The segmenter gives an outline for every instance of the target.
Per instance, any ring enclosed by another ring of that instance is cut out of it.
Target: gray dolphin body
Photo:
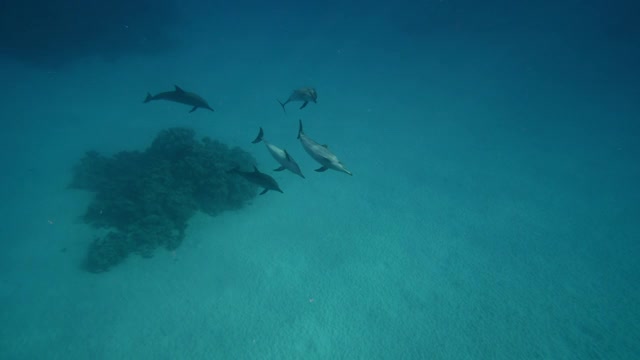
[[[299,109],[305,108],[310,101],[317,103],[317,93],[315,89],[310,87],[306,87],[294,90],[289,97],[284,103],[278,100],[278,102],[286,113],[285,106],[290,102],[304,102]]]
[[[329,149],[327,145],[322,145],[318,143],[304,134],[303,129],[302,121],[299,119],[299,127],[298,138],[306,152],[315,160],[322,165],[322,166],[314,171],[323,172],[328,169],[332,169],[341,172],[343,172],[349,175],[353,175]]]
[[[271,190],[277,191],[283,193],[275,179],[268,175],[259,171],[255,165],[253,172],[248,172],[240,171],[237,167],[228,172],[237,174],[241,176],[250,182],[255,184],[264,188],[264,190],[259,194],[262,195]]]
[[[299,166],[293,158],[289,154],[286,150],[279,148],[263,139],[264,133],[262,128],[260,127],[259,133],[255,140],[252,141],[255,145],[256,143],[263,142],[272,156],[281,166],[273,171],[282,171],[286,169],[304,178],[305,178],[301,171]]]
[[[192,108],[189,112],[193,112],[199,108],[202,108],[214,111],[214,109],[210,107],[206,100],[205,100],[200,96],[194,93],[185,91],[175,84],[175,90],[173,91],[164,92],[157,94],[154,96],[148,93],[144,103],[147,103],[154,100],[166,100],[180,103],[192,106]]]

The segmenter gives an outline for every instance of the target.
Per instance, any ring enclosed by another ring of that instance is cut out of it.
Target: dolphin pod
[[[297,137],[306,153],[314,160],[320,164],[319,168],[315,169],[316,172],[324,172],[329,169],[347,174],[351,176],[353,175],[327,145],[319,143],[304,133],[302,121],[300,118]],[[186,91],[174,84],[174,91],[161,92],[155,95],[148,93],[144,103],[156,100],[165,100],[184,104],[192,107],[189,114],[200,108],[215,111],[202,96]],[[264,130],[260,126],[258,135],[251,143],[256,144],[262,142],[272,156],[281,166],[272,170],[278,172],[287,170],[301,177],[305,178],[298,164],[287,150],[280,148],[264,139]],[[254,165],[253,171],[241,171],[237,166],[227,172],[231,174],[237,174],[252,183],[263,188],[262,195],[271,190],[283,193],[277,181],[272,177],[262,172]],[[310,102],[317,103],[317,93],[314,87],[303,87],[292,91],[286,102],[277,101],[286,113],[285,105],[292,102],[303,102],[299,109],[304,109]]]
[[[314,170],[317,172],[323,172],[329,169],[345,173],[351,176],[353,175],[333,152],[329,149],[328,145],[319,143],[304,133],[302,121],[303,120],[299,119],[299,128],[297,138],[300,142],[304,150],[317,162],[322,166]],[[297,163],[286,150],[281,149],[274,145],[264,140],[264,132],[262,127],[260,127],[258,135],[252,142],[254,144],[261,142],[265,143],[266,147],[273,157],[281,166],[273,171],[282,171],[287,169],[305,179]]]

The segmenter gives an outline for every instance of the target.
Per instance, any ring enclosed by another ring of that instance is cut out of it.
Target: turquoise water
[[[90,34],[49,46],[47,51],[3,46],[0,149],[1,173],[0,240],[0,359],[636,359],[640,354],[640,274],[639,107],[636,93],[640,53],[630,17],[634,4],[589,2],[543,3],[518,7],[502,3],[478,4],[447,1],[417,4],[300,4],[203,6],[197,3],[182,6],[175,22],[166,22],[171,45],[138,52],[144,37],[136,28],[145,16],[103,16],[111,23],[125,25],[112,39]],[[200,213],[191,218],[182,245],[173,252],[158,248],[151,259],[133,255],[107,272],[95,274],[81,268],[87,249],[98,231],[79,220],[92,200],[92,193],[68,188],[74,166],[87,149],[106,154],[146,148],[160,131],[177,125],[251,152],[260,168],[275,178],[285,193],[271,192],[253,199],[248,206],[213,217]],[[332,149],[354,175],[329,170],[321,173],[296,138],[300,118],[307,134]],[[174,83],[207,99],[216,112],[161,101],[143,104],[145,94],[171,90]],[[278,166],[262,144],[251,144],[261,126],[267,140],[289,150],[307,178],[272,170]],[[290,103],[285,114],[276,102],[300,86],[315,86],[319,99],[302,110]],[[88,48],[72,47],[81,40],[94,44]]]

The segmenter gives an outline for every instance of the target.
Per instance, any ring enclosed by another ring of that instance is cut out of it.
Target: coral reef
[[[198,211],[214,216],[224,211],[239,209],[257,194],[257,187],[232,174],[227,174],[228,170],[237,166],[250,167],[256,160],[248,153],[239,148],[230,148],[226,145],[206,137],[198,141],[193,130],[185,128],[171,128],[160,132],[145,152],[133,151],[120,152],[111,157],[105,157],[94,151],[88,151],[75,167],[70,187],[95,192],[94,198],[83,217],[84,222],[98,228],[104,228],[109,230],[106,236],[94,240],[90,245],[85,263],[85,269],[92,272],[103,272],[122,261],[131,253],[136,253],[144,257],[151,257],[156,248],[161,247],[171,250],[176,249],[182,242],[189,219]]]

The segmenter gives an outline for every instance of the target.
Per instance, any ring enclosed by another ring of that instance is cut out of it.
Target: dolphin
[[[279,148],[263,139],[264,133],[262,127],[260,127],[259,133],[255,140],[252,141],[253,145],[262,141],[266,146],[268,150],[272,156],[281,166],[273,171],[282,171],[286,169],[304,178],[305,178],[301,171],[299,166],[293,158],[289,154],[286,150]]]
[[[328,169],[332,169],[352,176],[353,175],[329,149],[327,145],[322,145],[318,143],[304,134],[303,129],[302,121],[299,119],[299,127],[298,138],[306,152],[315,160],[321,164],[322,166],[314,171],[323,172]]]
[[[210,107],[206,100],[205,100],[200,96],[194,93],[185,91],[175,84],[175,91],[162,92],[153,96],[149,93],[143,103],[147,103],[153,100],[167,100],[189,105],[194,107],[188,112],[190,113],[193,112],[199,108],[202,108],[214,111],[214,109]]]
[[[247,172],[241,171],[236,167],[228,172],[237,174],[241,176],[250,182],[255,184],[264,188],[264,190],[259,194],[262,195],[271,190],[277,191],[283,193],[275,179],[268,175],[259,171],[254,164],[254,172]]]
[[[285,112],[286,112],[285,106],[290,102],[304,102],[299,109],[305,108],[310,101],[317,103],[317,93],[315,89],[310,87],[305,87],[303,88],[297,89],[293,91],[287,100],[283,103],[279,100],[277,100]]]

